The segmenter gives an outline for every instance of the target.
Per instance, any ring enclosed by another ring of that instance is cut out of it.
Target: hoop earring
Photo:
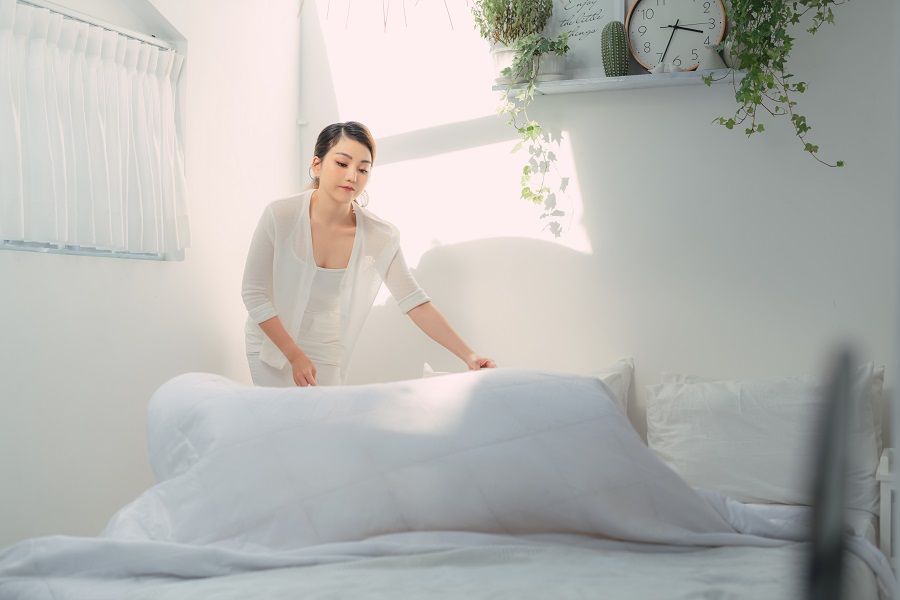
[[[362,194],[357,197],[357,203],[362,207],[366,207],[369,202],[369,196],[367,190],[364,190]]]
[[[310,179],[314,180],[312,181],[317,181],[318,179],[312,172],[312,166],[308,167],[308,172]]]

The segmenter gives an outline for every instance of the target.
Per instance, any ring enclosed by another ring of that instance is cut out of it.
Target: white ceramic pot
[[[566,57],[553,54],[547,54],[539,57],[539,63],[536,81],[546,81],[559,80],[565,78],[565,73]]]
[[[493,44],[490,52],[493,60],[495,79],[495,84],[500,85],[507,85],[514,82],[501,74],[504,69],[511,67],[515,56],[515,49],[509,47],[501,43]],[[523,81],[519,77],[516,81]]]

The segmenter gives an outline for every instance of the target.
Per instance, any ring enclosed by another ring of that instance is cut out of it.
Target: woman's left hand
[[[496,368],[497,366],[493,359],[475,355],[466,360],[466,363],[469,370],[479,370],[483,368]]]

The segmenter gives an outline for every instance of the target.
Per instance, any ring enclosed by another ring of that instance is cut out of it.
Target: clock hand
[[[701,30],[688,27],[680,26],[676,24],[677,25],[670,25],[660,27],[662,28],[670,28],[677,29],[686,30],[699,33],[705,33]]]
[[[678,26],[680,19],[677,19],[665,49],[660,60],[658,64],[663,64],[665,56],[670,45],[673,37],[676,30],[675,27],[679,27]]]

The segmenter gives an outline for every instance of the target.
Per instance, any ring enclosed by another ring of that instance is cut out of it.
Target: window
[[[0,62],[0,248],[168,260],[180,260],[190,240],[181,127],[175,115],[176,97],[184,60],[169,45],[139,34],[115,30],[43,6],[36,0],[0,0],[0,56],[11,58]]]

